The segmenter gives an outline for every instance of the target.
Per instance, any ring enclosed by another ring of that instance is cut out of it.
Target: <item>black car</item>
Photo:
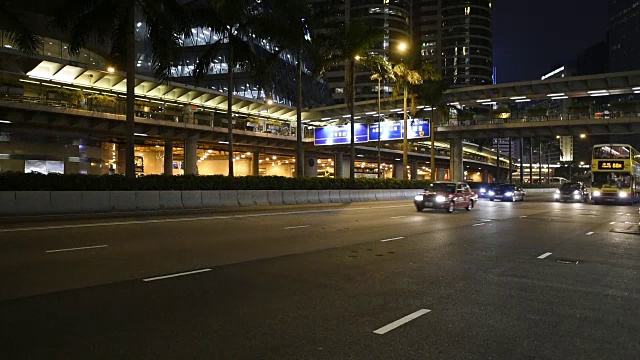
[[[488,192],[491,186],[491,184],[482,182],[467,182],[472,191],[476,193],[480,198],[487,197],[488,197]]]
[[[492,187],[488,192],[488,196],[490,201],[498,200],[505,201],[525,201],[525,197],[526,193],[521,187],[515,185],[509,184],[502,184]]]
[[[583,183],[579,182],[568,182],[561,185],[559,189],[555,191],[554,197],[555,201],[575,201],[588,202],[590,199],[590,194],[588,189]]]

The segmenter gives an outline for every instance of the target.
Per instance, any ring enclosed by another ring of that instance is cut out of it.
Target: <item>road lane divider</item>
[[[585,234],[588,236],[589,236],[595,233],[593,232],[589,232]]]
[[[407,216],[392,216],[394,217],[390,217],[390,219],[395,219],[404,218]]]
[[[379,207],[375,206],[367,207],[360,207],[344,209],[334,209],[312,210],[301,211],[279,212],[274,212],[254,214],[231,215],[223,216],[190,217],[186,218],[177,218],[127,221],[122,221],[98,223],[44,226],[34,227],[16,228],[0,229],[0,233],[20,232],[31,231],[53,230],[77,228],[85,228],[128,225],[149,224],[169,223],[225,219],[240,218],[244,218],[293,215],[336,212],[350,211],[371,210],[407,207],[412,207],[415,205],[395,205],[391,206],[385,206]]]
[[[297,226],[285,227],[282,229],[287,230],[294,229],[307,228],[311,226],[309,225],[300,225],[302,226]]]
[[[53,253],[60,252],[73,251],[90,249],[103,248],[109,246],[107,245],[99,245],[95,246],[79,247],[73,248],[59,249],[51,250],[47,250],[46,253]]]
[[[393,238],[381,240],[381,242],[387,242],[399,240],[406,238],[404,237],[395,237],[397,238]]]
[[[471,225],[473,226],[476,227],[474,226],[479,226],[486,225],[486,223],[479,223]]]
[[[547,252],[537,257],[539,259],[543,259],[553,254],[551,252]]]
[[[185,276],[200,273],[207,272],[213,270],[210,268],[206,268],[208,269],[203,269],[186,272],[179,273],[160,276],[156,277],[148,278],[143,279],[144,282],[147,282],[160,280],[177,277]]]
[[[422,309],[415,312],[393,322],[378,329],[372,332],[376,334],[383,335],[397,328],[432,311],[427,309],[426,309]]]
[[[608,224],[612,225],[616,224],[616,222],[611,222]]]

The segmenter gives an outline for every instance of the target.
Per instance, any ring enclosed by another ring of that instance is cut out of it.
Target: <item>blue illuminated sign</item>
[[[319,128],[315,128],[315,134],[314,145],[326,145],[349,144],[351,143],[350,137],[351,133],[349,124],[345,125],[339,126],[330,126]],[[355,143],[363,143],[369,141],[369,130],[367,124],[356,123],[354,124],[355,134],[354,139]]]
[[[369,128],[369,141],[377,141],[379,133],[381,135],[380,139],[381,141],[394,140],[402,140],[404,135],[403,128],[403,121],[395,121],[391,122],[388,121],[380,123],[380,132],[378,129],[378,123],[371,124]],[[413,120],[408,120],[409,130],[407,137],[410,139],[426,138],[430,137],[430,128],[428,119],[411,119]]]

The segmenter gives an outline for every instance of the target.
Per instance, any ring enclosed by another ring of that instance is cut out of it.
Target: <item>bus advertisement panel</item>
[[[617,203],[632,204],[640,199],[640,154],[634,148],[627,144],[599,144],[593,146],[591,167],[592,175],[592,199],[596,204],[605,203]]]

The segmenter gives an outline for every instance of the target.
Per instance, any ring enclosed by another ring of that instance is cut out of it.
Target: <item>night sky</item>
[[[497,68],[497,83],[502,83],[526,80],[539,80],[541,76],[568,61],[574,60],[580,52],[599,41],[605,40],[608,23],[608,0],[494,0],[494,63]]]

